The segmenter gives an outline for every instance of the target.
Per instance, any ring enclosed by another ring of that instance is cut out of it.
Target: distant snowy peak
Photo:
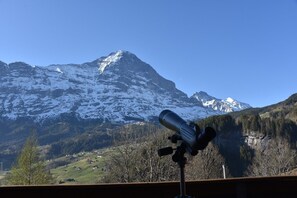
[[[224,100],[229,103],[233,103],[236,102],[233,98],[229,97],[226,97],[228,98]]]
[[[192,97],[196,99],[201,102],[202,102],[202,104],[206,103],[213,100],[217,100],[218,99],[214,97],[209,95],[205,92],[203,91],[199,91],[201,92],[196,92]]]
[[[115,72],[119,74],[121,73],[122,74],[126,72],[131,72],[135,73],[141,72],[139,73],[148,72],[152,72],[156,73],[152,67],[148,64],[139,59],[136,55],[127,51],[121,50],[117,51],[110,54],[108,56],[97,59],[97,63],[99,74],[102,74],[106,72],[109,73],[113,73]]]
[[[234,110],[232,111],[237,111],[249,108],[251,108],[251,106],[249,104],[238,101],[233,99],[229,97],[227,99],[223,100],[222,101],[224,102]]]
[[[200,92],[196,92],[193,96],[191,96],[192,99],[196,99],[197,101],[201,102],[204,107],[212,108],[213,109],[217,111],[220,111],[228,113],[229,112],[239,111],[251,107],[249,104],[243,103],[233,99],[234,98],[229,97],[223,100],[224,99],[219,99],[209,95],[205,92],[201,91]]]
[[[97,59],[97,63],[99,72],[101,75],[106,70],[109,68],[111,68],[116,65],[125,65],[126,67],[132,64],[143,62],[135,55],[134,54],[124,50],[120,50],[110,54],[106,57],[104,57]]]

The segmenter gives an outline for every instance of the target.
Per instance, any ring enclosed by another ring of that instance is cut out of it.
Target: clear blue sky
[[[127,50],[135,54],[141,59],[154,67],[156,71],[164,77],[175,82],[177,87],[190,96],[197,91],[203,90],[216,97],[223,99],[229,96],[257,107],[273,104],[285,99],[297,91],[297,0],[127,0],[0,0],[0,60],[7,63],[22,61],[32,65],[44,66],[55,63],[82,63],[93,60],[117,50]]]

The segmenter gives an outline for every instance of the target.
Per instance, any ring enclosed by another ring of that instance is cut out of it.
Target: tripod
[[[180,195],[178,195],[174,198],[191,198],[191,196],[187,196],[186,193],[185,177],[184,170],[187,159],[184,156],[184,155],[186,151],[186,145],[183,141],[175,150],[176,150],[173,156],[172,155],[172,160],[177,163],[178,163],[180,170]],[[174,149],[171,147],[166,147],[158,150],[158,155],[161,156],[172,154]],[[171,139],[172,141],[172,138],[168,138]]]

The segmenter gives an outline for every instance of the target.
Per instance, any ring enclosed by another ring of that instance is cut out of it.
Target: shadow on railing
[[[31,198],[35,197],[42,198],[49,197],[53,198],[62,197],[69,197],[73,198],[80,197],[84,198],[99,197],[114,197],[157,198],[173,198],[179,194],[179,182],[164,182],[160,183],[144,183],[112,184],[84,185],[61,185],[39,186],[8,186],[0,187],[0,197],[27,197]],[[222,198],[226,197],[231,198],[245,198],[249,197],[256,198],[276,198],[297,197],[297,176],[282,176],[278,177],[267,177],[222,179],[212,180],[192,181],[186,182],[186,194],[196,198]]]

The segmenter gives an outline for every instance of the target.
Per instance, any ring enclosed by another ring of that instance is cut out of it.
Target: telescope
[[[214,129],[210,127],[206,127],[204,131],[200,132],[200,127],[194,123],[189,124],[175,113],[169,110],[163,110],[159,116],[159,122],[166,127],[176,132],[176,133],[169,138],[173,144],[178,142],[176,141],[181,141],[181,144],[175,149],[169,147],[162,148],[158,150],[158,154],[160,157],[166,155],[172,154],[174,149],[175,153],[172,157],[173,162],[177,162],[180,168],[180,195],[174,198],[192,198],[186,195],[185,178],[184,170],[187,159],[183,156],[187,152],[194,156],[198,154],[198,150],[202,150],[206,148],[208,144],[216,135],[216,133]]]
[[[182,140],[185,143],[187,152],[194,156],[198,153],[198,150],[202,150],[205,149],[208,144],[216,135],[216,133],[214,129],[210,127],[206,127],[204,131],[201,132],[199,126],[193,123],[189,124],[175,113],[169,110],[164,110],[160,113],[159,118],[159,122],[166,127],[176,132],[176,135],[172,137],[174,141],[178,140]]]

